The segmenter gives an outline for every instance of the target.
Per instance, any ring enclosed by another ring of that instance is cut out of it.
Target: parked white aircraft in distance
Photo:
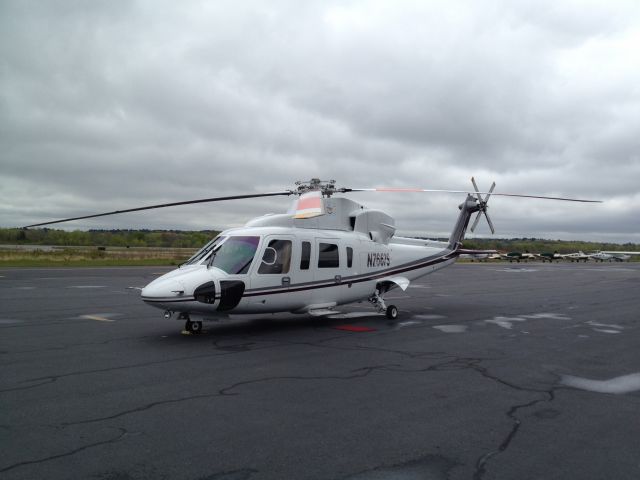
[[[560,254],[556,251],[552,252],[554,253],[549,252],[545,252],[540,254],[538,254],[539,258],[541,259],[543,263],[547,261],[551,263],[555,260],[557,262],[563,259],[563,255]]]
[[[583,261],[585,262],[591,258],[591,255],[585,254],[584,252],[580,251],[579,252],[567,254],[562,255],[562,256],[565,260],[569,260],[573,262],[578,262]]]
[[[523,253],[521,252],[510,252],[505,254],[501,254],[501,258],[507,260],[511,263],[514,261],[518,262],[523,261],[534,260],[537,258],[537,254],[530,253],[528,250]]]
[[[606,261],[617,261],[621,262],[630,260],[632,255],[640,255],[640,252],[608,251],[599,251],[589,256],[595,260],[603,262]]]
[[[467,260],[475,261],[476,260],[480,261],[481,260],[485,260],[488,256],[488,254],[461,254],[459,258]]]

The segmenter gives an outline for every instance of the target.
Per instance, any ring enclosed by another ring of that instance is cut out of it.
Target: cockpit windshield
[[[184,265],[194,265],[199,263],[210,255],[212,251],[221,245],[227,237],[225,236],[218,236],[209,242],[203,247],[195,254],[184,263]]]
[[[229,274],[246,274],[248,271],[252,262],[259,243],[260,237],[256,236],[231,236],[215,250],[209,260],[208,265],[218,268]]]

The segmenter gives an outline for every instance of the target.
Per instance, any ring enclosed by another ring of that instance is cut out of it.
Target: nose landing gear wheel
[[[195,321],[187,320],[185,324],[185,330],[191,333],[196,334],[201,333],[202,329],[202,322],[200,321]]]
[[[396,306],[394,305],[389,305],[386,310],[386,317],[393,320],[397,319],[398,315],[398,310]]]

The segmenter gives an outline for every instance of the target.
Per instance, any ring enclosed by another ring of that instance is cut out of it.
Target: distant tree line
[[[213,230],[197,231],[155,230],[110,230],[66,231],[58,229],[43,228],[41,229],[0,229],[0,244],[22,245],[20,244],[67,246],[102,246],[125,247],[155,247],[178,248],[195,248],[203,245],[219,233]]]
[[[40,229],[0,229],[0,244],[20,244],[70,246],[156,247],[177,248],[198,248],[220,233],[214,230],[194,231],[164,230],[110,230],[66,231],[58,229],[44,228]],[[491,249],[510,252],[523,252],[528,251],[537,253],[550,252],[569,253],[581,250],[586,252],[598,250],[617,250],[640,251],[640,244],[628,243],[623,244],[579,241],[550,240],[531,238],[516,238],[512,239],[466,239],[463,247],[473,249]]]
[[[560,240],[550,240],[531,238],[516,238],[512,239],[469,239],[464,241],[464,247],[472,249],[487,249],[510,252],[518,252],[547,253],[545,252],[571,253],[581,251],[588,252],[604,250],[635,251],[640,251],[640,244],[628,243],[620,244],[614,243],[592,242],[574,240],[570,241]]]

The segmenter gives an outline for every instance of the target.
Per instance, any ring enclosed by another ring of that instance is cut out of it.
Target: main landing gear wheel
[[[386,314],[387,318],[394,320],[397,319],[398,315],[398,310],[396,306],[394,305],[389,305],[386,310]]]
[[[187,320],[185,324],[185,330],[193,334],[197,334],[202,332],[202,322],[200,321],[195,321]]]

